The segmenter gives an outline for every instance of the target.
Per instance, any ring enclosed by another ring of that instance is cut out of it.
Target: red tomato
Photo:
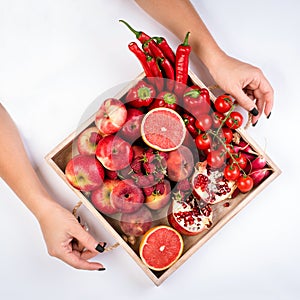
[[[233,138],[233,133],[231,129],[227,127],[223,127],[222,130],[222,134],[221,138],[226,140],[223,141],[227,144],[231,143],[231,142]]]
[[[243,153],[239,152],[238,154],[233,155],[233,156],[235,160],[234,162],[231,158],[230,163],[236,163],[241,167],[239,168],[245,169],[248,163],[248,159],[247,158]]]
[[[248,175],[242,175],[238,178],[237,182],[237,186],[239,190],[243,193],[245,193],[249,191],[253,188],[253,179]]]
[[[211,143],[211,139],[210,136],[205,133],[203,133],[199,135],[195,138],[195,143],[197,148],[200,150],[204,150],[210,148]]]
[[[202,131],[206,131],[211,128],[212,124],[212,120],[210,115],[206,114],[202,114],[202,115],[197,116],[195,123],[196,128],[200,129]]]
[[[243,121],[243,115],[242,117],[241,113],[237,112],[233,111],[235,112],[231,112],[228,119],[227,118],[226,122],[225,122],[228,127],[232,129],[236,129],[240,127],[242,125]]]
[[[221,144],[219,149],[223,151],[224,153],[225,151],[226,158],[231,158],[230,154],[233,155],[235,155],[236,154],[234,150],[233,145],[229,143],[230,144],[225,144],[225,149],[223,145],[222,146]]]
[[[208,165],[215,169],[222,167],[225,161],[225,156],[223,152],[218,150],[214,151],[211,151],[207,156],[207,161]]]
[[[232,97],[231,99],[230,95],[225,94],[217,97],[214,104],[217,111],[221,113],[225,113],[229,111],[232,106],[233,102]]]
[[[212,122],[212,127],[215,128],[215,129],[220,127],[223,120],[224,120],[225,116],[224,114],[218,112],[214,112],[211,114]]]
[[[231,165],[227,165],[224,170],[224,176],[227,180],[232,181],[234,181],[238,179],[240,175],[240,170],[237,164],[229,164]]]

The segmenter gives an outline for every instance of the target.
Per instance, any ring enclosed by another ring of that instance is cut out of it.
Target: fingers
[[[73,250],[73,251],[64,255],[64,257],[61,257],[62,260],[73,267],[77,269],[88,270],[105,270],[104,266],[100,263],[96,262],[91,262],[87,261],[87,257],[85,256],[85,252],[81,253],[75,250]]]
[[[73,228],[71,233],[73,236],[78,241],[78,245],[79,244],[88,250],[96,255],[100,253],[98,252],[103,252],[105,247],[106,243],[102,242],[100,243],[94,239],[94,237],[87,232],[87,231],[83,229],[81,225],[77,224],[79,225]]]
[[[230,94],[232,94],[232,95],[243,108],[248,111],[254,116],[252,119],[252,123],[255,124],[257,118],[258,119],[259,117],[259,109],[256,105],[253,99],[254,99],[252,92],[248,92],[247,94],[242,90],[241,89],[237,89],[237,90]]]
[[[241,89],[237,89],[233,91],[232,95],[238,102],[242,107],[248,111],[253,115],[252,120],[253,125],[255,125],[263,112],[267,118],[269,118],[273,107],[274,97],[274,93],[272,87],[265,78],[257,85],[249,84],[246,89],[242,90]]]

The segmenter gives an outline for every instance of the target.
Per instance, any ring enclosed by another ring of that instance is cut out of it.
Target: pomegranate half
[[[199,201],[192,193],[187,199],[178,200],[174,196],[169,207],[168,216],[168,221],[171,226],[183,235],[192,236],[196,235],[207,229],[211,227],[212,223],[212,219],[213,213],[210,205],[203,201]]]

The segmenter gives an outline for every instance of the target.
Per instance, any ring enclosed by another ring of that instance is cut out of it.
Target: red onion
[[[255,170],[249,174],[250,176],[253,180],[253,186],[255,187],[257,186],[267,178],[271,173],[271,169],[267,168],[262,168],[264,169],[259,169]]]
[[[257,156],[254,152],[250,153],[251,152],[246,152],[242,151],[243,155],[249,160],[247,161],[251,161],[251,162],[257,158]]]
[[[252,167],[252,171],[253,170],[263,169],[266,166],[267,162],[265,158],[266,157],[264,157],[260,155],[251,162]]]

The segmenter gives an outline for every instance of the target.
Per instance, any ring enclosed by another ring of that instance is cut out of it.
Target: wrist
[[[214,77],[215,70],[224,62],[228,56],[223,50],[216,45],[213,45],[215,46],[209,48],[203,49],[199,49],[196,53],[197,57],[201,60],[208,70],[210,74]]]
[[[45,215],[46,215],[52,212],[60,206],[47,192],[41,192],[43,193],[34,195],[35,199],[35,201],[31,202],[35,204],[30,207],[29,208],[38,221],[39,223],[44,219]]]

